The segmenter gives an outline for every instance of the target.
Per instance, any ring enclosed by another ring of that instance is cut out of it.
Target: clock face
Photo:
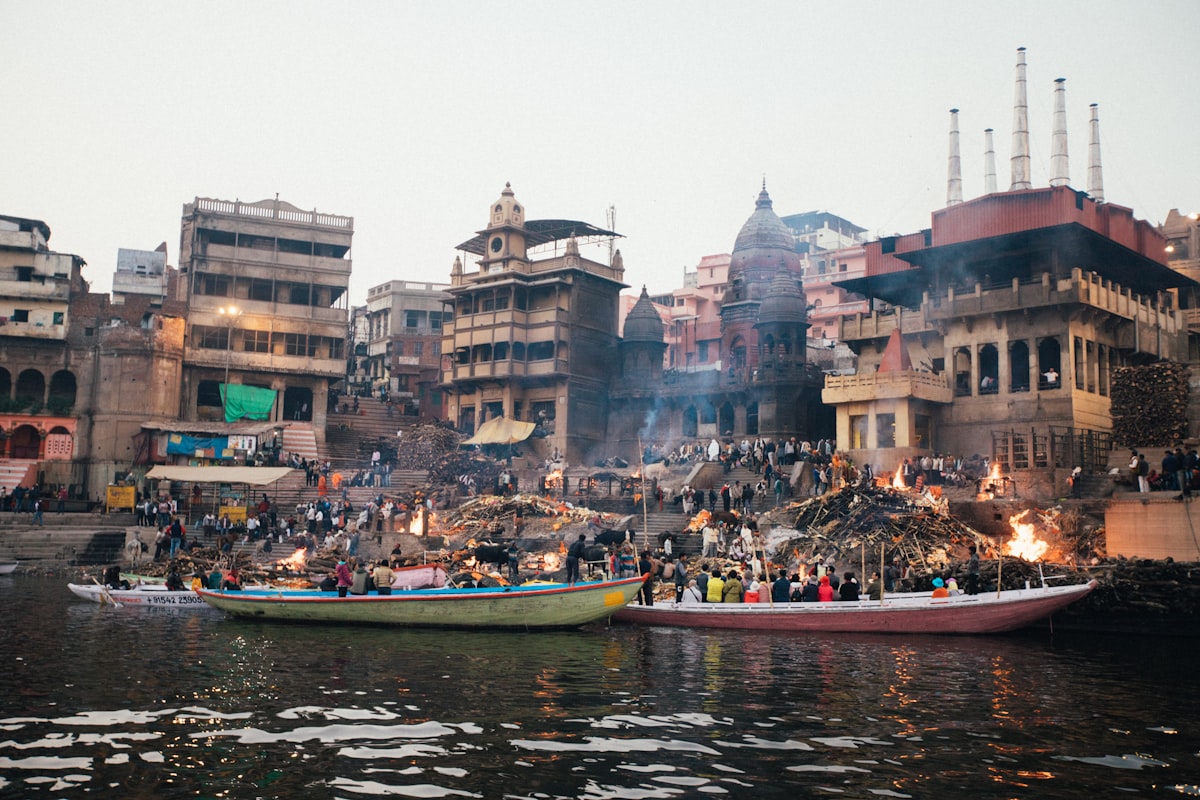
[[[490,247],[493,253],[499,253],[503,245],[502,238],[497,236],[491,240]]]

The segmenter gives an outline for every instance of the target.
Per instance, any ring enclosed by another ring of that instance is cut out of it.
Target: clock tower
[[[487,228],[479,232],[485,239],[485,251],[482,259],[478,262],[483,273],[500,272],[519,269],[526,264],[526,238],[524,224],[524,209],[516,200],[510,184],[507,183],[499,199],[493,203],[490,209]]]

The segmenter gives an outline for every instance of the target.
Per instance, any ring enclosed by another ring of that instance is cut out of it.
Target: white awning
[[[147,473],[146,478],[162,479],[174,481],[198,483],[238,483],[256,486],[264,486],[274,483],[289,474],[292,470],[286,467],[268,467],[184,466],[157,465]]]

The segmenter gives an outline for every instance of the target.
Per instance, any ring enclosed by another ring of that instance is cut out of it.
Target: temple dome
[[[647,289],[644,285],[642,291],[637,301],[626,317],[623,332],[623,340],[627,342],[651,342],[661,344],[664,340],[664,327],[660,316],[648,295]]]
[[[756,202],[755,210],[743,225],[736,239],[729,266],[729,278],[733,300],[760,299],[765,295],[766,285],[777,272],[784,270],[799,276],[801,272],[801,259],[795,251],[795,239],[790,230],[775,213],[765,183]]]
[[[771,281],[768,290],[759,307],[758,324],[803,324],[807,323],[806,308],[806,298],[800,286],[798,277],[785,270],[779,270]]]

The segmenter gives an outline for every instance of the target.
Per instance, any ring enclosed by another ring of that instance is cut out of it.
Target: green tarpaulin
[[[264,420],[269,419],[276,400],[277,391],[273,390],[237,384],[221,384],[221,393],[225,411],[225,422],[233,422],[241,419]]]

